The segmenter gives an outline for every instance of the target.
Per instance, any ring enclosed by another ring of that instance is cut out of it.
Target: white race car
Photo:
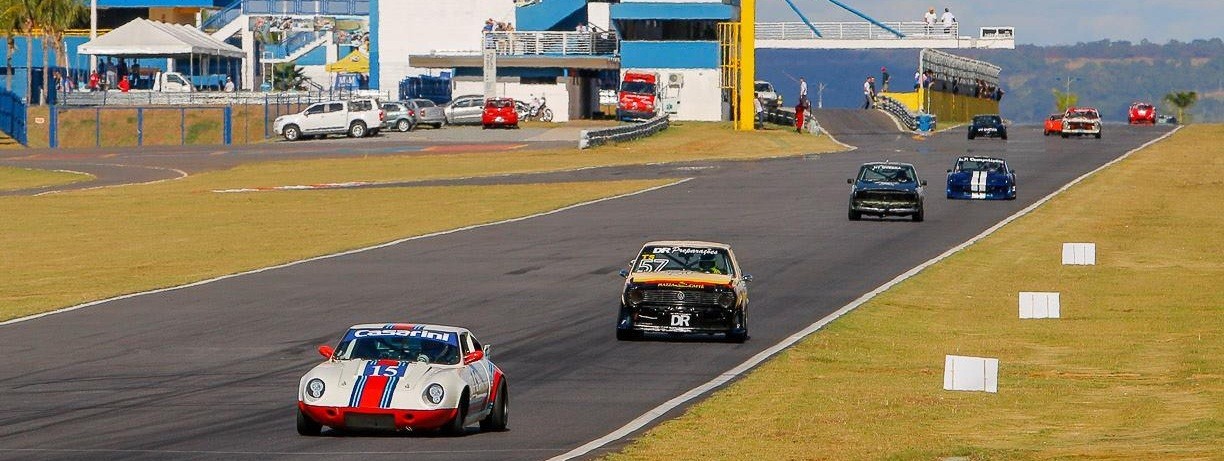
[[[302,435],[319,435],[323,426],[343,430],[439,430],[452,435],[462,435],[467,425],[479,422],[482,431],[501,431],[507,428],[508,406],[507,384],[503,372],[488,359],[489,346],[484,346],[466,329],[436,325],[394,324],[363,324],[351,326],[334,349],[326,344],[317,349],[327,360],[313,368],[301,378],[298,391],[297,431]]]

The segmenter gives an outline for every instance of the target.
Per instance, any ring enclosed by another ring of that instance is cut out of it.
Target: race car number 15
[[[403,365],[386,365],[368,364],[363,373],[364,376],[378,376],[393,377],[402,376],[404,371],[403,369]]]

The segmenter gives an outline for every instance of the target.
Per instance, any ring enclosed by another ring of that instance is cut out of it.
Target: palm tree
[[[0,0],[0,34],[4,35],[6,43],[5,57],[6,75],[6,89],[12,91],[12,79],[13,73],[12,58],[13,54],[16,50],[16,44],[15,37],[21,27],[20,15],[15,13],[19,11],[16,6],[17,2],[13,0]]]
[[[1192,91],[1188,92],[1176,92],[1165,95],[1164,100],[1176,107],[1178,112],[1178,119],[1179,123],[1185,123],[1189,121],[1184,118],[1185,110],[1193,106],[1197,101],[1197,93]]]
[[[37,15],[44,32],[43,46],[44,50],[43,57],[43,85],[42,100],[46,102],[49,89],[49,76],[47,70],[47,50],[51,49],[54,60],[53,64],[57,67],[61,66],[61,51],[64,45],[64,37],[65,31],[77,25],[89,13],[82,0],[37,0]],[[67,68],[66,53],[64,53],[65,58],[62,67]]]
[[[304,75],[304,70],[293,62],[275,64],[273,71],[273,85],[276,90],[283,91],[304,89],[304,85],[310,79]]]

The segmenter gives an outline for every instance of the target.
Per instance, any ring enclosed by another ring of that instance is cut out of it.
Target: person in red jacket
[[[131,86],[127,76],[125,74],[118,83],[118,86],[121,92],[125,93],[129,91]]]
[[[90,73],[89,80],[89,85],[90,91],[99,91],[100,74],[95,70]]]
[[[807,99],[802,96],[795,107],[795,112],[796,128],[797,132],[802,133],[805,121],[805,111],[808,107]]]

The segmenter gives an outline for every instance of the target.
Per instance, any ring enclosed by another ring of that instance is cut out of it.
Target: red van
[[[503,98],[492,98],[486,99],[484,109],[482,115],[482,125],[484,129],[499,127],[518,128],[518,115],[516,111],[516,104],[514,99],[502,97]]]

